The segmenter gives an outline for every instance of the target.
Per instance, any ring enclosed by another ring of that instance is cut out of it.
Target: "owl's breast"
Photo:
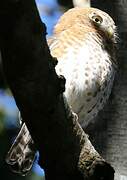
[[[86,127],[89,123],[97,114],[103,107],[110,95],[114,77],[115,71],[115,70],[112,63],[110,58],[110,54],[97,43],[93,44],[89,41],[88,44],[86,43],[81,47],[80,48],[74,47],[69,47],[65,54],[58,59],[58,64],[56,67],[56,72],[59,74],[63,74],[66,79],[66,86],[65,95],[69,104],[72,108],[73,111],[78,114],[80,125],[81,123],[82,127]]]

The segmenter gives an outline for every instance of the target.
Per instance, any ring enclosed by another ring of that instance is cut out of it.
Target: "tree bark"
[[[110,180],[114,180],[114,170],[97,152],[89,141],[87,136],[81,128],[77,120],[77,116],[70,110],[62,93],[63,93],[65,86],[65,78],[56,76],[55,67],[55,62],[51,56],[46,41],[46,29],[44,24],[42,24],[34,0],[1,0],[0,5],[0,20],[1,24],[0,33],[0,47],[2,56],[4,72],[8,83],[16,101],[18,107],[25,122],[40,153],[40,166],[45,169],[46,179],[47,180],[55,179],[53,180],[84,180],[100,180],[98,179]]]
[[[112,16],[115,21],[118,28],[119,37],[117,58],[118,60],[119,66],[117,74],[115,81],[113,92],[110,98],[109,102],[105,108],[99,115],[96,125],[89,127],[89,131],[88,131],[91,135],[91,139],[97,149],[105,159],[111,163],[114,167],[116,171],[116,179],[118,180],[127,179],[127,151],[126,153],[127,145],[127,17],[127,1],[125,0],[112,0],[108,1],[102,0],[98,0],[94,1],[94,0],[91,3],[92,6],[103,10],[107,12]]]

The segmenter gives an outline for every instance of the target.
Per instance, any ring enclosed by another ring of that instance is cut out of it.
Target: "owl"
[[[98,113],[104,106],[111,92],[113,82],[117,67],[117,62],[115,56],[116,39],[117,39],[116,27],[114,22],[112,18],[106,13],[98,9],[94,8],[73,8],[66,12],[60,19],[54,29],[53,37],[48,40],[50,49],[52,56],[58,58],[58,63],[56,67],[56,71],[58,75],[63,75],[66,80],[65,91],[64,93],[68,103],[71,107],[74,112],[78,115],[80,125],[85,129],[88,125],[88,124],[94,120]],[[32,166],[36,151],[34,147],[34,143],[24,122],[19,134],[7,155],[6,162],[11,166],[12,170],[20,174],[25,175],[29,171]]]

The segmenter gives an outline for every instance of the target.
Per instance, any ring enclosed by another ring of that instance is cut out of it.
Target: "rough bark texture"
[[[40,21],[34,0],[1,0],[0,5],[0,20],[1,24],[0,33],[0,45],[4,71],[9,85],[15,98],[18,107],[21,112],[22,118],[24,119],[40,153],[40,165],[44,168],[46,175],[46,180],[71,180],[69,179],[77,180],[97,180],[101,179],[106,180],[114,180],[114,171],[112,167],[102,159],[100,155],[95,150],[88,139],[88,138],[77,122],[77,116],[70,111],[62,94],[65,82],[64,78],[57,76],[55,72],[55,65],[48,48],[45,37],[45,26]]]
[[[114,19],[115,20],[118,27],[118,30],[120,39],[118,53],[119,70],[116,79],[114,86],[113,92],[109,101],[109,102],[103,111],[99,115],[98,119],[95,124],[90,126],[88,130],[91,139],[97,149],[106,160],[111,163],[114,167],[116,171],[116,180],[123,180],[127,179],[127,17],[127,1],[125,0],[112,0],[108,1],[102,0],[98,0],[94,1],[94,0],[92,2],[92,6],[104,10],[110,14]]]

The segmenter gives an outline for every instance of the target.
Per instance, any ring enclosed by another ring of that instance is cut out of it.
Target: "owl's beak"
[[[112,27],[108,27],[107,33],[109,38],[112,39],[114,35],[114,29]]]

